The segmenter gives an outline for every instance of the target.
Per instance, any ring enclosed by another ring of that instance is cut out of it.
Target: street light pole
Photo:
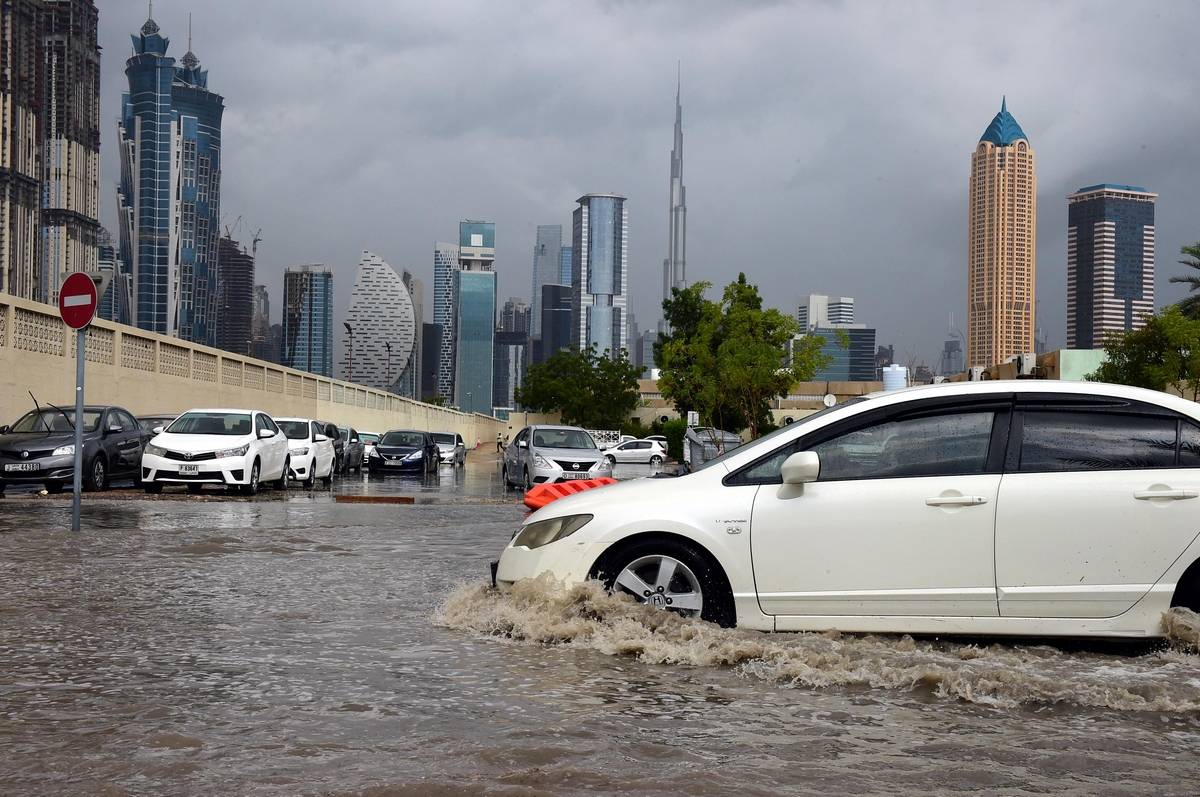
[[[387,388],[390,392],[391,386],[391,352],[392,348],[389,342],[385,341],[385,346],[387,353]]]
[[[344,322],[344,326],[349,336],[349,343],[348,347],[349,351],[348,358],[348,377],[346,381],[353,382],[353,328],[348,322]]]

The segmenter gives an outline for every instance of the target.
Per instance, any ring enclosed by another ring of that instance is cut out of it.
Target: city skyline
[[[417,112],[371,161],[371,171],[332,153],[356,150],[319,144],[329,125],[301,110],[297,93],[328,92],[333,111],[349,102],[365,114],[363,132],[386,123],[380,113],[359,103],[390,70],[366,43],[354,44],[329,30],[367,29],[372,41],[405,29],[394,59],[416,54],[421,31],[443,30],[452,15],[364,6],[286,20],[269,1],[252,8],[215,1],[195,18],[197,46],[223,75],[247,75],[226,126],[225,208],[245,214],[268,232],[260,260],[265,284],[275,284],[286,263],[322,259],[348,280],[361,241],[425,277],[430,269],[426,247],[450,218],[491,217],[506,231],[499,289],[502,295],[523,294],[530,281],[528,258],[538,223],[565,222],[560,209],[583,189],[618,190],[631,202],[630,285],[636,315],[652,326],[657,318],[667,219],[662,217],[663,143],[671,135],[670,101],[677,54],[686,52],[689,78],[689,279],[727,283],[740,266],[783,309],[798,299],[794,285],[858,296],[863,312],[878,320],[880,337],[933,363],[942,344],[945,312],[965,310],[962,146],[1000,93],[1020,94],[1023,121],[1037,128],[1042,196],[1061,197],[1098,173],[1118,182],[1154,185],[1159,192],[1159,256],[1165,262],[1196,235],[1188,208],[1197,205],[1197,189],[1170,165],[1188,158],[1173,129],[1187,128],[1199,114],[1186,100],[1196,83],[1183,65],[1180,31],[1198,15],[1191,6],[1170,6],[1171,25],[1158,24],[1116,4],[1106,7],[1103,26],[1082,5],[1027,9],[1027,36],[989,39],[990,16],[944,6],[910,15],[779,8],[696,10],[652,52],[629,50],[614,93],[589,80],[567,95],[550,89],[533,110],[503,104],[523,79],[535,93],[551,75],[528,71],[524,55],[481,71],[474,56],[431,80],[389,82],[387,105],[417,111],[443,96],[495,94],[489,113],[470,119]],[[1039,243],[1041,319],[1053,347],[1065,344],[1065,208],[1044,202]],[[145,14],[144,4],[114,0],[101,11],[101,33],[105,51],[102,117],[115,117],[114,68],[128,49],[125,31]],[[334,192],[313,195],[295,183],[288,148],[269,136],[270,121],[281,113],[304,125],[313,177],[344,179]],[[963,47],[952,48],[960,83],[937,78],[919,98],[910,92],[913,76],[923,73],[928,39],[922,19],[935,16]],[[589,4],[573,14],[604,23],[576,45],[589,53],[668,16],[656,7],[610,15]],[[1106,64],[1098,55],[1119,29],[1155,43],[1136,65]],[[1080,92],[1031,79],[1062,64],[1094,70],[1097,88]],[[732,45],[709,57],[690,55],[721,24],[741,24],[754,52]],[[269,28],[272,56],[301,70],[298,80],[252,68],[255,41]],[[333,83],[325,67],[341,45],[365,48],[351,84]],[[113,141],[105,123],[102,221],[112,224]],[[845,76],[816,84],[797,78],[818,63],[825,72],[861,60],[861,79]],[[478,9],[490,28],[525,37],[503,6]],[[791,61],[771,52],[785,30],[800,37],[808,52]],[[178,31],[186,24],[186,8],[156,3],[160,24]],[[772,252],[783,229],[796,256],[782,268]],[[1183,297],[1160,268],[1158,295],[1165,302]],[[889,204],[888,186],[910,186],[915,202]],[[475,33],[458,31],[440,47],[470,49]],[[447,160],[453,150],[455,163],[487,164],[470,178]],[[303,233],[319,219],[331,232],[317,240]],[[539,19],[553,28],[567,24],[562,15],[541,11]],[[372,207],[394,209],[402,224],[381,220]],[[1159,87],[1153,102],[1134,88],[1149,81]],[[881,270],[877,253],[885,246],[895,253]],[[869,54],[887,49],[887,68]]]

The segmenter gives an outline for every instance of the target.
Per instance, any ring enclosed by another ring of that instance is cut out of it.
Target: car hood
[[[457,447],[455,443],[438,443],[436,444],[440,451],[444,453],[452,451]]]
[[[601,451],[594,449],[563,449],[538,447],[534,450],[543,457],[557,460],[560,459],[568,461],[587,462],[593,463],[599,461],[603,456]]]
[[[292,449],[304,447],[310,447],[318,444],[310,439],[305,439],[301,440],[288,438],[289,449]]]
[[[14,433],[0,436],[0,450],[33,450],[52,449],[74,443],[74,432],[56,433],[51,434],[39,433]],[[84,432],[84,439],[86,443],[96,437],[96,433]]]
[[[669,499],[680,486],[680,482],[689,477],[672,478],[643,478],[620,482],[590,489],[555,500],[543,508],[533,513],[526,519],[526,523],[574,514],[599,514],[605,511],[611,511],[615,502],[626,506],[633,504],[646,504],[654,507],[656,512],[661,510],[662,501]]]
[[[203,453],[236,448],[252,442],[256,439],[254,435],[201,435],[163,433],[154,437],[151,443],[156,446],[179,452]]]
[[[398,455],[404,455],[412,453],[419,450],[423,450],[423,447],[417,446],[386,446],[375,444],[375,449],[379,454]]]

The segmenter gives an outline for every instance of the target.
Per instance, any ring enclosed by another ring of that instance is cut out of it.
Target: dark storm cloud
[[[903,355],[935,364],[950,313],[965,325],[966,194],[970,152],[1005,95],[1038,154],[1040,322],[1054,346],[1065,343],[1065,194],[1083,185],[1102,181],[1140,184],[1158,192],[1159,304],[1180,296],[1167,282],[1180,245],[1200,238],[1200,192],[1192,140],[1200,117],[1190,38],[1200,21],[1195,3],[771,3],[655,2],[430,3],[206,0],[190,9],[179,0],[159,0],[154,13],[179,57],[186,47],[187,12],[195,12],[195,49],[225,103],[222,215],[263,229],[259,274],[278,302],[284,265],[317,261],[334,266],[339,304],[348,300],[359,250],[367,248],[427,279],[426,315],[432,315],[431,252],[436,240],[454,240],[459,218],[496,220],[501,296],[527,296],[535,225],[569,222],[575,198],[588,191],[617,191],[629,196],[632,305],[644,329],[655,322],[666,235],[667,185],[676,60],[682,60],[690,277],[723,284],[744,270],[773,304],[790,309],[808,292],[856,296],[860,315]],[[141,2],[102,0],[105,217],[111,223],[117,164],[113,142],[129,36],[146,18]]]

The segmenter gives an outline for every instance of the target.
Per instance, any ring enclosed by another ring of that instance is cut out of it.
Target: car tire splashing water
[[[1200,615],[1178,607],[1163,616],[1169,642],[1137,655],[1063,651],[1050,645],[980,644],[886,636],[827,633],[766,633],[723,628],[637,603],[627,596],[608,594],[597,581],[565,588],[547,576],[515,583],[503,594],[481,584],[460,586],[446,599],[434,618],[443,627],[537,644],[562,645],[613,655],[633,656],[648,664],[731,667],[748,676],[800,688],[864,687],[895,690],[926,689],[941,697],[1000,707],[1061,704],[1131,711],[1200,712]]]

